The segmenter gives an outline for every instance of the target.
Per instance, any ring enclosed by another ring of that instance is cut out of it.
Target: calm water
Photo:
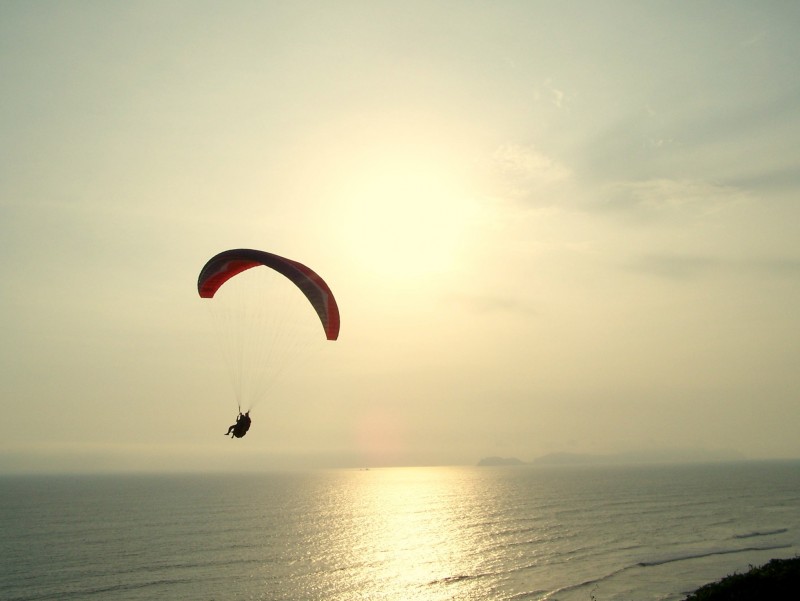
[[[232,475],[33,477],[0,477],[0,598],[7,601],[87,599],[127,601],[160,599],[181,600],[495,600],[674,600],[707,582],[777,557],[793,557],[800,551],[800,463],[762,463],[713,466],[586,468],[419,468]]]

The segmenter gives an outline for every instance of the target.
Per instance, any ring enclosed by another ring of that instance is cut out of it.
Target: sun
[[[401,282],[429,277],[448,272],[456,268],[461,253],[468,240],[470,226],[474,218],[474,207],[467,190],[454,171],[441,164],[414,157],[386,157],[371,161],[350,181],[345,194],[348,227],[347,242],[355,254],[357,262],[374,275],[386,280]]]

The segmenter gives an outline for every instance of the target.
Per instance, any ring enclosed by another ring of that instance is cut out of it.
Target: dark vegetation
[[[715,582],[702,586],[684,599],[686,601],[794,601],[800,598],[800,556],[790,559],[774,559],[759,567],[752,567],[748,572],[740,574],[735,573]]]

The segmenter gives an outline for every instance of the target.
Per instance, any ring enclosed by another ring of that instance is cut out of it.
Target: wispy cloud
[[[710,256],[712,255],[670,253],[650,253],[640,256],[627,264],[625,268],[638,273],[644,273],[668,279],[689,281],[714,276],[766,277],[800,281],[800,258],[795,257],[777,256],[753,258]]]
[[[644,273],[674,280],[693,280],[708,274],[716,268],[721,267],[721,262],[717,259],[706,256],[673,254],[647,254],[637,258],[627,266],[631,270],[640,273]]]
[[[600,210],[616,212],[639,221],[679,221],[698,218],[719,212],[726,207],[747,200],[747,194],[737,187],[696,180],[681,180],[662,178],[639,181],[617,182],[607,186],[600,202],[592,207]]]
[[[546,102],[552,105],[558,109],[564,109],[568,107],[570,98],[568,96],[565,91],[554,86],[552,80],[547,78],[540,87],[535,90],[534,95],[534,100],[538,102]]]
[[[793,190],[800,186],[800,162],[795,164],[763,170],[761,172],[744,174],[734,177],[729,180],[730,185],[736,186],[747,189],[759,192],[770,191]]]
[[[554,203],[554,195],[544,193],[554,186],[565,182],[570,178],[571,172],[567,167],[530,145],[507,144],[497,148],[490,158],[486,167],[485,187],[489,196],[506,200],[518,201],[540,206],[546,206]]]
[[[483,314],[511,314],[534,315],[538,313],[532,302],[524,298],[511,296],[484,294],[465,293],[463,294],[452,294],[448,295],[447,300],[471,312]]]

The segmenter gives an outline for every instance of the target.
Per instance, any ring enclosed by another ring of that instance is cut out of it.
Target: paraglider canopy
[[[218,289],[227,281],[242,272],[257,266],[264,266],[279,272],[293,282],[302,292],[312,305],[321,321],[327,340],[336,340],[339,334],[340,320],[337,303],[330,289],[323,279],[311,269],[300,263],[268,252],[249,249],[235,249],[222,252],[211,258],[201,270],[198,280],[198,292],[201,298],[213,298]]]

